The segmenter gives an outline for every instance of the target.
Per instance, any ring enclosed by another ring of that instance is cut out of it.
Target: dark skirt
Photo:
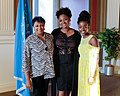
[[[71,91],[72,90],[72,86],[73,72],[73,64],[61,64],[59,65],[60,71],[58,72],[60,72],[59,76],[57,78],[57,89],[61,91]]]

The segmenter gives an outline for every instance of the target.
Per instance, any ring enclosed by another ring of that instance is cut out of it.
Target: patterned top
[[[52,34],[44,33],[45,38],[45,42],[41,41],[38,36],[35,33],[31,35],[26,39],[23,55],[23,63],[22,68],[23,72],[30,72],[30,74],[31,78],[39,76],[44,75],[44,77],[45,79],[54,77],[55,75],[54,71],[53,58],[53,52],[54,48],[52,47],[54,47],[53,42],[53,36],[51,35]]]

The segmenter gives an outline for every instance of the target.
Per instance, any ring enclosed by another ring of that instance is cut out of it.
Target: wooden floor
[[[100,83],[101,87],[101,96],[120,96],[120,75],[108,76],[103,75],[105,74],[101,74],[100,78],[101,84]]]
[[[9,91],[11,92],[0,93],[0,96],[19,96],[15,94],[17,93],[14,91]],[[32,92],[31,95],[32,96]]]
[[[19,96],[17,95],[16,95],[16,91],[12,91],[8,92],[0,93],[0,96]],[[51,96],[50,87],[48,89],[48,96]],[[31,95],[32,96],[32,92]]]
[[[100,80],[101,84],[100,82],[101,90],[101,96],[120,96],[120,76],[113,76],[109,77],[104,75],[105,74],[101,74],[100,76]],[[11,91],[11,92],[0,93],[0,96],[19,96],[15,94],[15,91]],[[48,95],[48,96],[52,96],[50,95],[51,93],[50,92],[50,88],[49,86]],[[30,95],[32,96],[32,94]]]
[[[15,94],[15,91],[9,91],[11,92],[0,93],[0,96],[19,96]]]

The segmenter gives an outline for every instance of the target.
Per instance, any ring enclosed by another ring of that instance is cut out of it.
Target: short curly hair
[[[90,13],[85,10],[83,10],[79,15],[77,23],[78,25],[80,21],[86,21],[89,25],[90,23],[91,16]]]
[[[40,16],[37,16],[33,18],[32,21],[32,26],[34,26],[34,23],[37,21],[45,24],[45,19],[44,18]]]
[[[59,9],[56,13],[57,18],[58,20],[59,16],[63,14],[69,17],[70,19],[72,16],[71,10],[67,7],[63,8],[63,7]]]

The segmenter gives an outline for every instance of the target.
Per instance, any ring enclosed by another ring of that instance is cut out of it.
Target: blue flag
[[[20,96],[30,96],[30,90],[26,88],[26,80],[25,75],[22,71],[22,57],[23,51],[25,40],[31,33],[32,35],[33,30],[32,29],[32,21],[30,9],[29,5],[28,0],[19,0],[18,5],[17,15],[16,22],[16,29],[15,40],[14,55],[14,77],[16,80],[16,94],[18,94]]]

